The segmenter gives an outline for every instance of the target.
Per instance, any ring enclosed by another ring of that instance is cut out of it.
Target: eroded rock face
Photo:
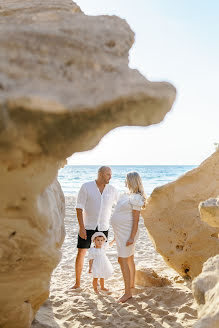
[[[219,253],[219,249],[218,228],[212,227],[201,221],[198,207],[200,202],[211,197],[215,197],[218,193],[219,187],[219,151],[216,151],[213,155],[206,160],[197,168],[180,177],[176,181],[155,189],[148,200],[147,208],[142,212],[146,226],[153,241],[156,249],[164,258],[166,262],[180,274],[183,276],[193,278],[201,272],[203,263],[209,258]]]
[[[17,327],[29,327],[35,313],[48,296],[50,276],[60,258],[60,249],[64,236],[63,220],[64,214],[64,198],[56,177],[60,162],[76,151],[88,150],[96,145],[103,135],[113,128],[123,125],[148,125],[160,122],[171,108],[176,94],[175,88],[169,83],[148,82],[139,72],[128,67],[128,52],[134,41],[134,34],[125,21],[113,16],[90,17],[83,14],[78,6],[70,0],[16,0],[4,1],[0,0],[0,179],[1,183],[0,208],[0,326],[6,328]]]
[[[60,248],[64,239],[64,196],[58,181],[55,180],[52,184],[45,189],[41,180],[37,187],[34,179],[41,179],[45,178],[44,183],[48,182],[49,171],[40,173],[42,168],[46,170],[44,162],[43,167],[31,168],[25,170],[19,174],[16,170],[10,173],[5,172],[5,179],[1,176],[1,182],[8,182],[11,178],[14,182],[13,187],[5,184],[4,195],[1,196],[0,263],[0,326],[22,328],[29,327],[33,318],[35,313],[43,302],[48,298],[50,277],[51,273],[58,263],[61,256]],[[33,185],[31,190],[31,182]]]
[[[203,221],[207,222],[210,226],[217,227],[219,228],[219,197],[215,198],[211,198],[199,204],[199,209],[202,221]]]
[[[170,282],[167,278],[158,276],[158,275],[154,270],[150,268],[138,267],[136,271],[135,278],[135,283],[138,285],[146,287],[161,287],[166,286],[171,284],[171,280]]]
[[[0,133],[0,157],[8,161],[10,155],[17,164],[42,155],[63,159],[78,151],[87,150],[95,146],[102,136],[113,128],[123,125],[148,125],[160,122],[171,108],[175,97],[175,88],[169,83],[148,82],[139,72],[128,67],[128,52],[134,41],[134,35],[126,21],[114,16],[85,16],[71,0],[60,0],[0,1],[0,73]]]
[[[192,284],[193,294],[199,306],[198,313],[199,320],[194,326],[194,328],[219,328],[219,255],[209,259],[204,263],[202,273],[196,278],[194,280]]]

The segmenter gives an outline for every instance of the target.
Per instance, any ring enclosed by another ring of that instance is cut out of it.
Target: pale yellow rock
[[[150,287],[154,286],[157,287],[161,287],[166,286],[171,284],[171,283],[167,278],[158,276],[158,275],[153,269],[149,268],[140,267],[136,269],[135,282],[138,285],[146,287]]]
[[[0,265],[0,327],[8,327],[25,328],[30,326],[36,312],[49,295],[49,289],[50,275],[58,263],[61,257],[60,248],[64,239],[64,196],[60,186],[56,180],[49,186],[44,191],[40,192],[43,183],[48,183],[49,172],[42,172],[40,177],[40,167],[34,169],[29,167],[29,170],[24,170],[24,175],[20,174],[20,179],[17,171],[13,171],[6,174],[2,182],[14,180],[13,191],[10,185],[5,185],[4,191],[4,195],[1,194],[1,207],[0,222],[1,226],[0,235],[0,248],[1,252]],[[34,178],[41,180],[37,185]],[[28,183],[32,186],[32,190]],[[45,171],[45,165],[43,167]]]
[[[199,204],[199,209],[202,221],[204,221],[208,223],[210,225],[214,227],[218,227],[219,229],[219,197],[215,198],[211,198]]]
[[[194,326],[194,328],[219,328],[219,255],[214,257],[207,260],[204,264],[203,269],[201,274],[193,280],[192,286],[193,290],[193,294],[199,306],[198,311],[198,316],[199,320]]]
[[[163,257],[167,263],[181,275],[189,278],[193,278],[201,272],[203,263],[209,258],[219,253],[219,248],[218,229],[210,226],[206,223],[200,220],[200,216],[198,207],[200,202],[204,200],[218,195],[219,185],[219,151],[216,151],[213,155],[206,160],[197,168],[185,174],[173,182],[157,188],[153,191],[148,201],[146,208],[142,213],[146,226],[153,241],[156,249]]]
[[[0,157],[8,162],[9,158],[18,165],[22,165],[22,161],[43,155],[50,156],[61,160],[76,152],[90,149],[96,145],[104,134],[116,127],[123,125],[139,125],[143,126],[159,123],[170,109],[175,99],[176,92],[174,87],[170,84],[165,82],[150,82],[137,71],[128,67],[128,52],[134,41],[134,35],[126,21],[114,16],[88,16],[82,13],[79,7],[70,0],[14,0],[8,1],[0,0],[0,121],[0,140],[1,144]]]
[[[0,0],[0,179],[1,183],[0,206],[0,326],[6,328],[25,328],[29,326],[37,310],[48,296],[50,277],[60,258],[60,248],[64,238],[64,200],[62,192],[56,179],[58,168],[62,166],[64,160],[74,152],[90,149],[96,145],[104,134],[116,127],[123,125],[137,125],[146,126],[160,122],[171,108],[176,96],[176,90],[171,84],[164,82],[150,82],[137,71],[128,67],[128,52],[134,41],[134,35],[126,21],[114,16],[85,16],[78,6],[70,0]]]

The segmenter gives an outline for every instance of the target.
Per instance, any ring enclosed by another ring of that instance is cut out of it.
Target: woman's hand
[[[129,238],[127,242],[126,241],[126,246],[132,245],[134,242],[134,238]]]
[[[80,228],[79,235],[81,238],[86,240],[87,239],[87,235],[86,230],[85,228]]]

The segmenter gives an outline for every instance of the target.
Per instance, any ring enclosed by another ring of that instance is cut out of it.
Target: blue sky
[[[213,0],[183,0],[179,1],[173,0],[78,0],[77,3],[87,15],[116,15],[125,18],[135,33],[135,43],[130,51],[130,67],[137,68],[147,79],[155,81],[169,81],[175,85],[178,93],[177,98],[172,110],[160,124],[145,128],[133,127],[123,127],[112,131],[103,138],[93,151],[75,154],[68,160],[69,164],[95,164],[99,165],[106,164],[141,164],[145,165],[162,164],[198,164],[210,155],[214,150],[214,142],[219,142],[219,98],[218,94],[219,60],[219,45],[218,41],[219,31],[219,1]]]

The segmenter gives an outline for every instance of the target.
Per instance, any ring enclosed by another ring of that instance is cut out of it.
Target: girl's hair
[[[144,189],[140,175],[136,172],[132,171],[134,172],[131,172],[127,173],[126,180],[126,184],[130,191],[131,192],[137,194],[139,194],[143,197],[144,201],[144,206],[143,204],[142,208],[145,208],[146,200],[146,195],[144,191]]]

